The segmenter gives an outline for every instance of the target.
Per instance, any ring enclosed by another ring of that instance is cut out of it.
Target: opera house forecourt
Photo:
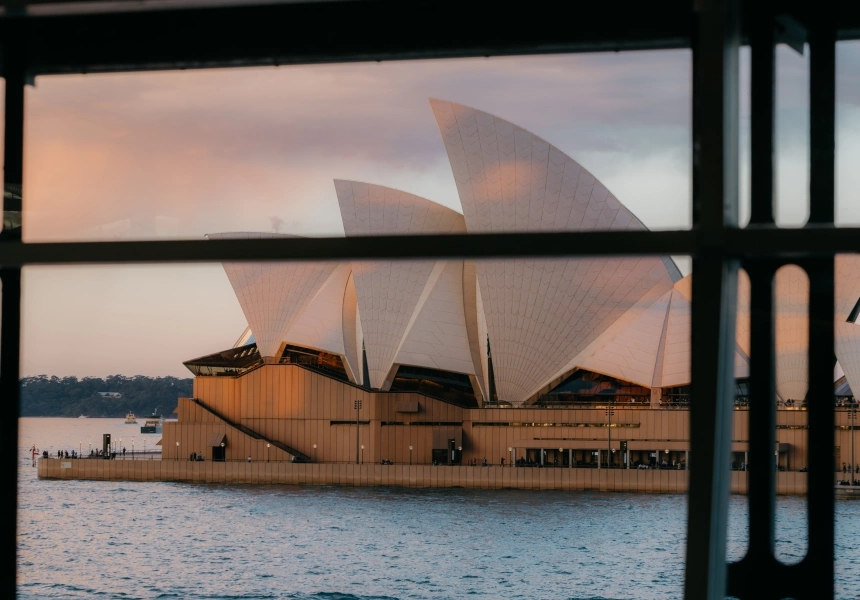
[[[683,492],[696,459],[689,453],[691,276],[683,277],[672,258],[667,257],[464,260],[367,262],[227,263],[223,265],[249,325],[234,347],[185,362],[194,375],[194,398],[179,398],[178,421],[164,423],[161,461],[69,461],[40,460],[40,477],[362,485],[442,486]],[[427,199],[370,182],[333,181],[346,236],[464,232],[642,230],[646,227],[585,168],[543,139],[493,115],[446,101],[429,101],[447,151],[462,206],[462,214]],[[777,443],[774,449],[780,494],[804,493],[806,487],[808,280],[800,267],[786,266],[776,276]],[[860,389],[860,326],[854,324],[860,305],[860,256],[837,257],[836,355],[835,400],[838,404],[834,464],[835,480],[843,479],[842,463],[852,464],[852,389]],[[749,281],[741,271],[737,323],[732,490],[745,492],[748,443]],[[275,233],[219,233],[208,238],[267,237]],[[188,461],[192,451],[204,460]]]

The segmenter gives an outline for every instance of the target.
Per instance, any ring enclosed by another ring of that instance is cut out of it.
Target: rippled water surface
[[[329,600],[488,598],[566,599],[677,598],[681,597],[687,504],[685,496],[524,491],[434,490],[113,482],[39,481],[24,450],[34,443],[41,449],[87,447],[87,435],[99,440],[102,431],[130,437],[132,426],[122,426],[119,420],[22,419],[21,438],[18,591],[22,598],[283,598]],[[840,599],[860,597],[860,502],[842,501],[837,504],[837,586]],[[779,550],[784,561],[798,561],[805,550],[805,502],[799,498],[779,499]],[[740,558],[745,546],[746,501],[741,497],[731,498],[730,558]]]

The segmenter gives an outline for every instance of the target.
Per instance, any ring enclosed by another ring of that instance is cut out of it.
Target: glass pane
[[[781,44],[776,51],[777,86],[776,121],[776,185],[775,190],[776,220],[779,225],[789,227],[801,226],[808,219],[809,191],[809,50],[807,45],[802,55]],[[853,166],[860,160],[860,81],[856,76],[860,62],[860,41],[844,41],[837,44],[836,61],[836,223],[841,226],[857,226],[860,222],[860,204],[857,193],[860,188],[860,177]],[[750,110],[750,49],[744,46],[740,53],[741,75],[740,102],[741,125],[740,138],[741,153],[740,220],[742,226],[749,222]]]
[[[364,595],[415,597],[429,584],[444,592],[465,587],[488,597],[542,594],[620,598],[630,589],[647,589],[654,598],[676,598],[682,586],[689,454],[689,329],[691,281],[666,257],[533,261],[433,261],[25,268],[24,293],[19,588],[23,597],[43,597],[52,590],[84,595],[155,588],[180,595],[211,586],[219,594],[331,594],[362,585]],[[115,550],[56,565],[55,553],[71,553],[90,539]],[[182,563],[168,575],[157,567],[166,557]],[[271,556],[259,569],[248,570],[246,560]],[[524,294],[505,294],[508,275]],[[504,311],[523,315],[521,325],[504,320]],[[644,552],[654,568],[640,569]],[[614,574],[621,569],[633,574],[621,581]],[[215,555],[224,565],[210,569]],[[129,530],[129,521],[147,526]]]
[[[193,238],[224,231],[274,232],[305,235],[341,235],[343,231],[334,180],[361,181],[409,192],[466,213],[463,196],[474,191],[454,176],[465,164],[457,152],[478,143],[484,155],[474,183],[491,203],[506,195],[527,193],[559,207],[559,215],[531,217],[544,229],[648,227],[653,230],[690,227],[690,54],[682,51],[303,66],[234,70],[40,77],[36,87],[27,89],[26,197],[25,240]],[[586,216],[576,209],[591,198],[604,212]],[[636,218],[614,220],[617,198]],[[523,222],[492,223],[496,230],[526,227]],[[480,140],[469,136],[480,121]],[[468,222],[470,232],[481,228]]]
[[[839,226],[860,225],[860,197],[857,192],[860,187],[860,175],[854,167],[860,159],[860,79],[857,75],[860,64],[860,41],[838,42],[836,53],[836,74],[837,80],[836,101],[836,221]]]
[[[857,540],[859,536],[856,498],[860,493],[860,470],[857,465],[860,460],[860,439],[857,434],[860,427],[857,417],[858,401],[854,390],[860,388],[860,326],[857,322],[860,299],[860,255],[847,254],[836,256],[836,282],[835,337],[837,365],[835,376],[835,436],[834,463],[836,490],[836,521],[835,525],[836,543],[836,585],[837,597],[852,597],[860,593],[860,578],[856,573]]]

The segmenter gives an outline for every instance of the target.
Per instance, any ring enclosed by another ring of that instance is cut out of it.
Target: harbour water
[[[139,426],[121,424],[123,419],[21,419],[19,487],[18,588],[21,598],[154,598],[228,599],[275,598],[331,600],[486,598],[571,599],[680,598],[682,589],[687,507],[685,496],[502,490],[351,488],[38,480],[26,450],[34,443],[40,450],[83,449],[100,442],[102,432],[121,437],[128,451],[132,435],[139,451],[144,437],[150,450],[161,435],[140,436]],[[837,598],[860,598],[860,501],[837,502]],[[778,554],[783,561],[796,562],[802,558],[806,541],[805,499],[781,496],[778,500]],[[746,498],[733,496],[730,503],[729,558],[742,557],[746,538]]]

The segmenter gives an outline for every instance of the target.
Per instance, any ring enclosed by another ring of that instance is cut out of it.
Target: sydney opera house
[[[200,453],[208,460],[247,460],[437,464],[528,463],[565,467],[634,468],[643,465],[685,469],[689,463],[690,331],[691,275],[684,277],[671,257],[312,263],[227,263],[223,265],[249,325],[234,347],[185,363],[194,374],[194,398],[179,400],[178,421],[164,425],[164,458]],[[334,187],[346,236],[461,232],[643,230],[645,225],[585,168],[542,138],[498,117],[450,101],[430,101],[459,193],[463,214],[424,198],[373,183],[334,180]],[[775,452],[781,470],[805,468],[808,316],[809,285],[804,270],[789,265],[777,272],[777,445]],[[860,387],[860,335],[855,322],[860,294],[860,258],[846,255],[838,260],[836,322],[836,399]],[[741,272],[735,360],[736,390],[732,451],[738,469],[746,462],[749,352],[749,282]],[[837,423],[836,465],[849,461],[849,430]],[[209,238],[276,236],[272,233],[221,233]]]

